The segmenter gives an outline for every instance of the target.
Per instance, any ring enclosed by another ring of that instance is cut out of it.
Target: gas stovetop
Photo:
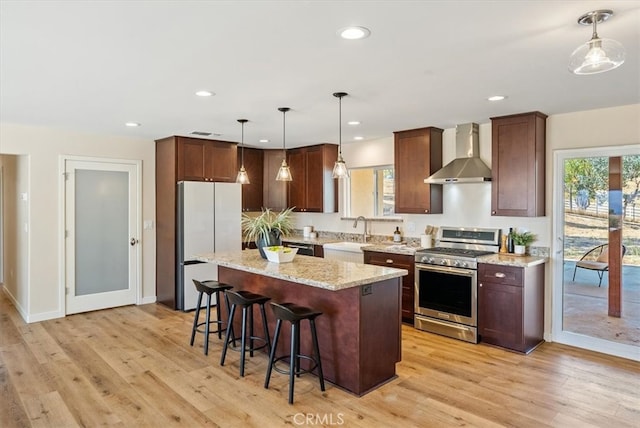
[[[477,259],[481,256],[498,252],[498,243],[500,235],[500,230],[496,229],[462,228],[442,227],[440,230],[439,246],[432,248],[418,250],[415,254],[415,259],[416,263],[431,265],[449,266],[472,269],[477,269]]]
[[[436,247],[434,248],[418,250],[415,254],[419,253],[422,255],[428,255],[430,254],[440,256],[446,256],[472,258],[476,258],[480,256],[493,253],[493,251],[458,248]]]

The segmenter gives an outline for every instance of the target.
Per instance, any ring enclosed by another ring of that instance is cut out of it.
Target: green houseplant
[[[268,246],[281,245],[283,235],[291,234],[293,228],[293,224],[291,216],[294,206],[275,213],[269,209],[263,209],[259,215],[254,217],[244,214],[241,223],[245,242],[255,241],[258,249],[262,257],[266,258],[263,247]]]
[[[526,254],[526,247],[535,241],[536,238],[534,234],[528,231],[519,232],[515,228],[510,235],[512,240],[514,244],[514,254]]]

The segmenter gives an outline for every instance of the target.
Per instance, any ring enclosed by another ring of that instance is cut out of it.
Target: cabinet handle
[[[505,274],[500,272],[496,272],[494,275],[495,277],[500,278],[504,278],[506,275]]]
[[[481,283],[480,282],[479,287],[483,287],[483,284]]]
[[[429,213],[429,210],[427,209],[424,210],[425,213]]]
[[[495,215],[496,213],[496,211],[494,210],[490,212],[492,213],[490,214]]]
[[[387,258],[386,263],[391,264],[393,263],[393,260],[392,259],[388,259]]]

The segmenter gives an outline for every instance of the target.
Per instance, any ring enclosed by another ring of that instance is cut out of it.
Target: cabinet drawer
[[[497,282],[501,284],[519,286],[523,286],[523,268],[518,267],[490,264],[480,263],[478,266],[478,282],[488,281],[493,282]]]
[[[407,255],[403,255],[370,251],[364,251],[364,257],[365,263],[402,269],[406,269],[410,271],[414,268],[414,260],[413,256]]]

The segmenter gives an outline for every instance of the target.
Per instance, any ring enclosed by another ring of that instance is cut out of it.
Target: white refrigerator
[[[236,183],[200,182],[178,182],[177,221],[178,225],[177,246],[177,280],[176,295],[177,309],[186,311],[195,309],[197,304],[197,292],[192,280],[217,280],[217,265],[194,260],[193,256],[200,253],[241,250],[241,185]],[[206,296],[203,296],[202,306],[206,306]]]

